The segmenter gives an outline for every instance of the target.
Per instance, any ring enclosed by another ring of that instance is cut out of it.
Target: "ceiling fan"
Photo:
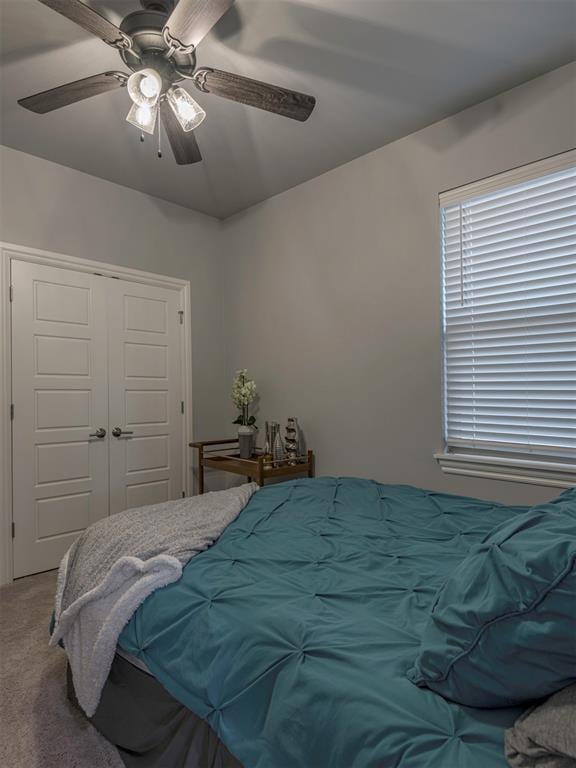
[[[197,68],[196,47],[219,20],[234,4],[234,0],[141,0],[143,8],[127,15],[118,27],[107,19],[79,0],[38,0],[117,49],[125,65],[133,72],[108,71],[18,100],[21,106],[36,113],[43,114],[91,97],[126,86],[133,103],[126,119],[142,131],[153,135],[159,113],[177,163],[183,165],[200,162],[202,157],[193,132],[206,116],[205,111],[179,83],[188,79],[199,90],[299,121],[306,121],[314,109],[316,101],[314,97],[220,70],[206,67]]]

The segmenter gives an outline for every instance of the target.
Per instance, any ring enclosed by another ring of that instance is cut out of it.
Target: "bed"
[[[121,749],[127,765],[249,768],[504,768],[503,736],[524,708],[478,709],[453,704],[432,691],[417,687],[405,677],[418,652],[422,628],[437,590],[474,544],[496,525],[527,509],[353,478],[300,479],[261,489],[213,547],[189,561],[179,581],[155,592],[139,608],[120,636],[119,652],[94,722]]]

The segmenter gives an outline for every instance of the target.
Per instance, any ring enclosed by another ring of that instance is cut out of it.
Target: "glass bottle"
[[[265,423],[265,437],[264,458],[264,463],[267,468],[271,468],[273,465],[272,444],[271,433],[271,428],[270,424],[267,420]]]
[[[277,466],[285,459],[285,453],[284,446],[280,432],[280,424],[277,422],[271,422],[272,453],[274,465]]]

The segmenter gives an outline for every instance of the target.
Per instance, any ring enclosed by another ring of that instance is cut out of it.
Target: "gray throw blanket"
[[[505,748],[508,764],[514,768],[576,768],[576,683],[563,689],[551,696],[542,704],[536,706],[524,713],[516,722],[513,728],[506,731]]]
[[[69,660],[78,701],[88,716],[93,715],[98,705],[103,686],[108,676],[120,633],[137,608],[152,592],[179,579],[184,565],[195,555],[209,547],[244,508],[258,486],[253,483],[237,488],[130,510],[101,520],[85,530],[64,556],[59,569],[55,606],[55,622],[50,644],[55,645],[62,639]]]

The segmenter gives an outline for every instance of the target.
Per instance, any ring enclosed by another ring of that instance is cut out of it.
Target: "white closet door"
[[[183,488],[183,415],[181,409],[183,390],[181,357],[180,292],[121,280],[110,280],[108,295],[109,381],[110,465],[110,513],[116,513],[125,509],[181,497]],[[112,436],[119,430],[123,430],[121,436]]]
[[[12,310],[13,401],[15,410],[13,425],[14,577],[54,568],[78,534],[90,524],[108,514],[108,437],[91,436],[98,428],[107,429],[106,285],[109,281],[93,275],[14,260],[12,267],[13,304]]]

